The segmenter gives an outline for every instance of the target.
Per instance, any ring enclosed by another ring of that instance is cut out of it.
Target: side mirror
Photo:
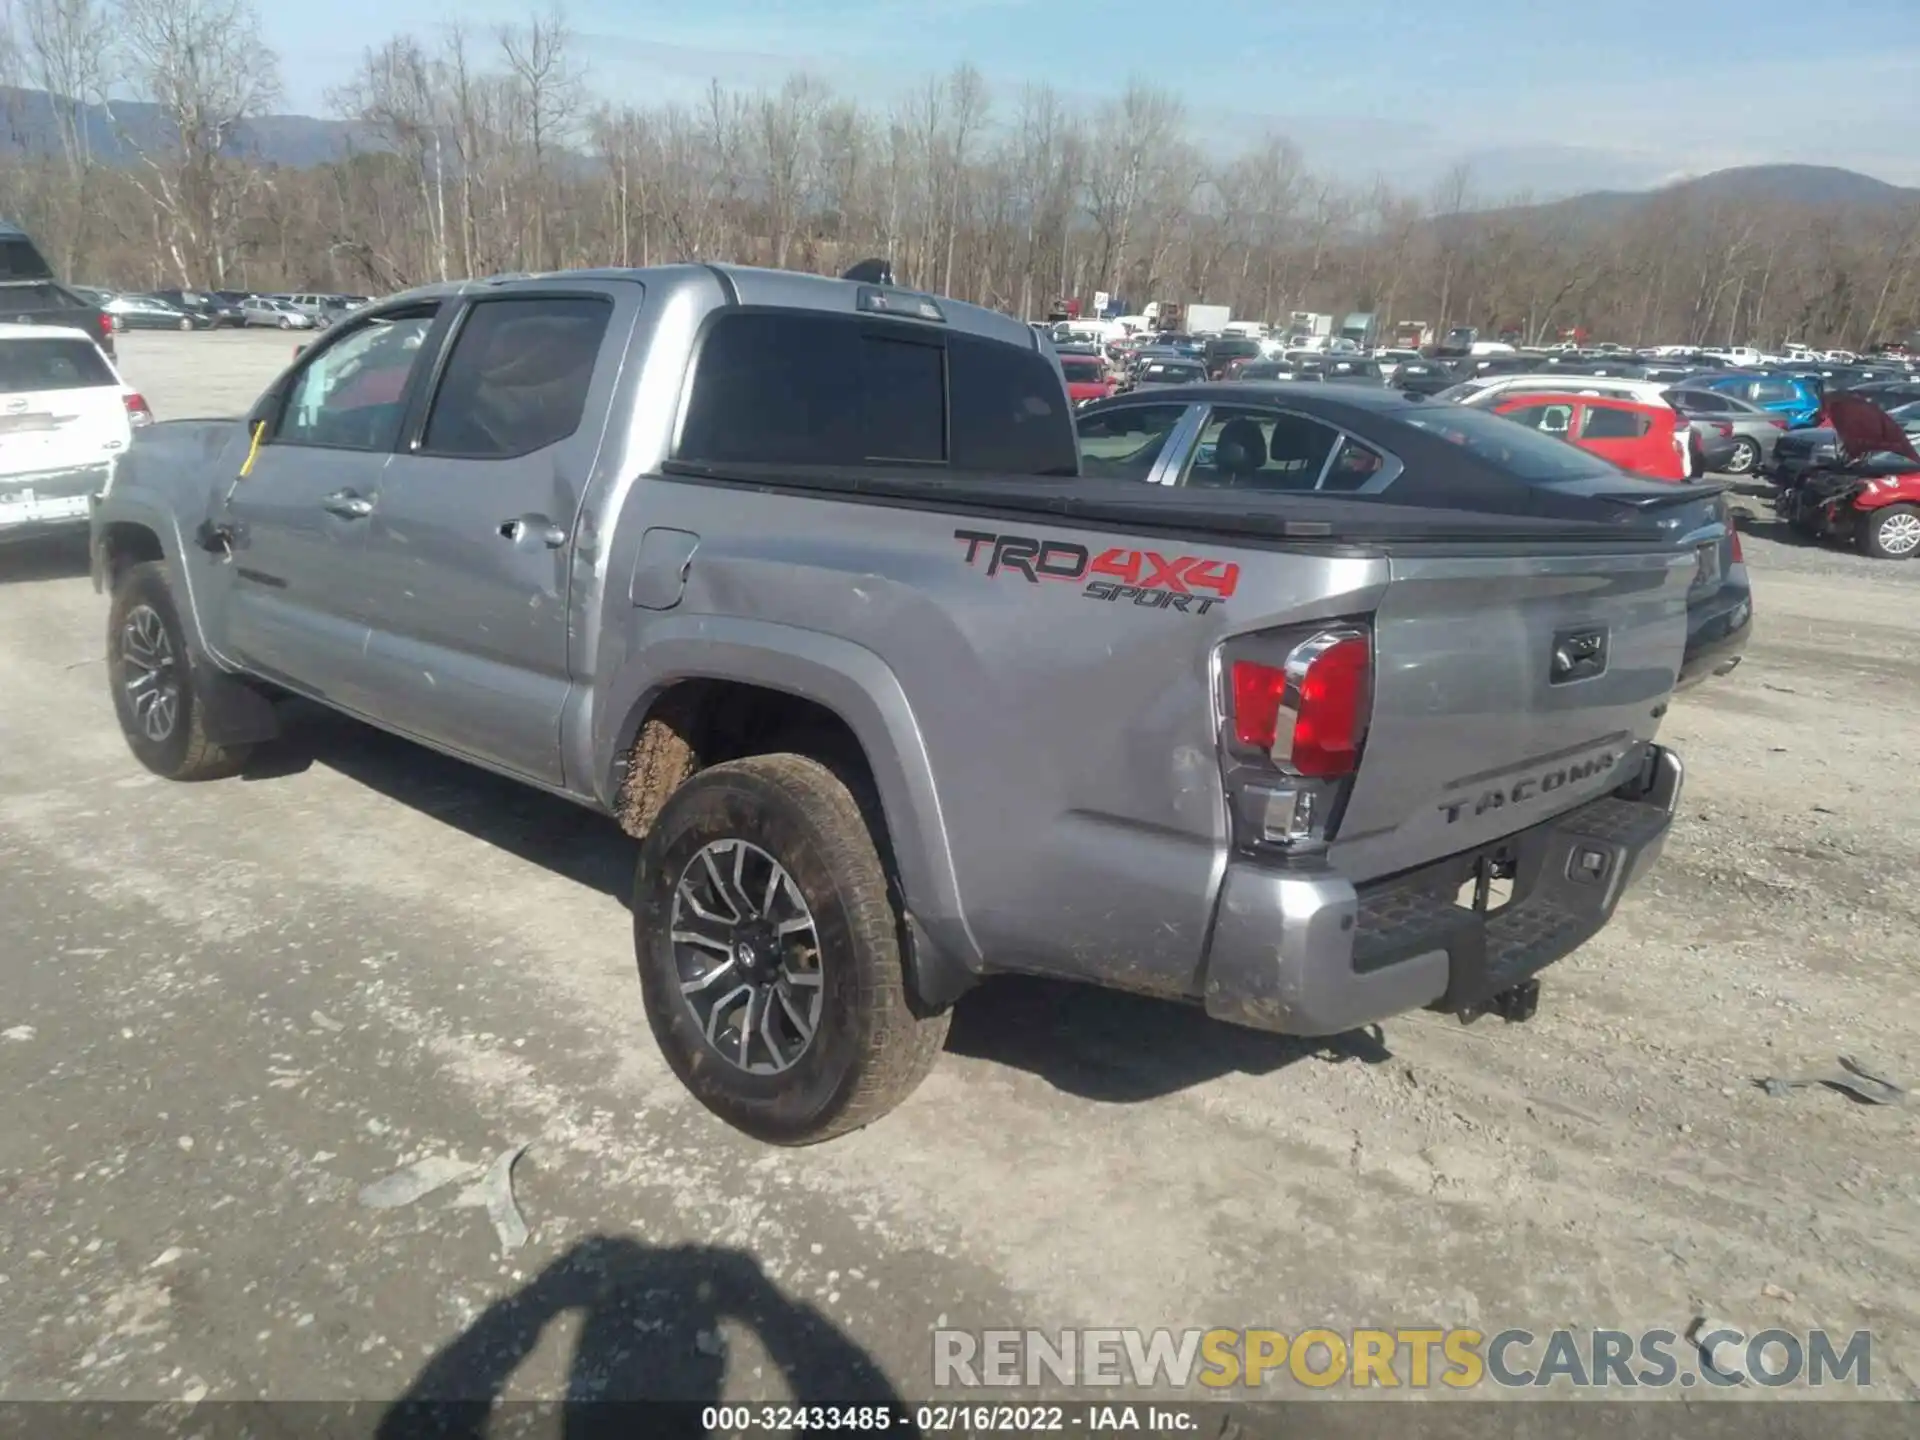
[[[272,386],[258,398],[245,417],[248,431],[251,433],[261,426],[270,423],[279,409],[281,394],[278,386]]]

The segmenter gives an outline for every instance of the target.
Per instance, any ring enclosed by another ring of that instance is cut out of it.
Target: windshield
[[[1166,383],[1182,383],[1204,379],[1204,373],[1197,365],[1153,364],[1147,367],[1143,375],[1144,380]]]
[[[1612,468],[1584,451],[1496,413],[1460,406],[1424,406],[1404,412],[1400,417],[1405,423],[1460,447],[1522,481],[1540,483],[1589,478]]]
[[[1081,383],[1097,383],[1104,379],[1105,373],[1104,366],[1097,360],[1086,357],[1062,357],[1062,366],[1066,377],[1070,382]]]

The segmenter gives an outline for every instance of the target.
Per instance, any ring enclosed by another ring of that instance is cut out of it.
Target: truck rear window
[[[825,466],[908,464],[1017,475],[1076,475],[1077,449],[1060,375],[1035,350],[926,326],[817,312],[740,310],[720,313],[701,344],[676,456],[690,462]]]
[[[17,394],[111,386],[118,383],[103,356],[89,340],[51,338],[47,339],[17,339],[0,341],[0,394]]]

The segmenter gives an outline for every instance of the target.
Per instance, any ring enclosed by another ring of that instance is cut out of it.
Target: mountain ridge
[[[1900,186],[1844,167],[1783,163],[1740,166],[1680,177],[1647,190],[1597,189],[1534,202],[1478,205],[1456,216],[1433,217],[1441,225],[1470,214],[1484,220],[1526,216],[1531,221],[1582,228],[1612,224],[1659,200],[1676,198],[1709,206],[1747,205],[1876,210],[1920,204],[1920,188]],[[356,151],[385,148],[362,126],[346,120],[291,113],[260,116],[237,127],[229,153],[281,167],[304,168],[339,160]],[[167,128],[156,105],[118,100],[109,106],[82,105],[83,131],[92,154],[108,164],[130,163],[160,144]],[[44,155],[60,152],[58,101],[45,91],[0,85],[0,116],[6,121],[0,151]]]

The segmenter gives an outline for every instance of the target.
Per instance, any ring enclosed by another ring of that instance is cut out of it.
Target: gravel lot
[[[125,752],[102,689],[102,604],[70,548],[0,556],[0,1084],[15,1098],[0,1136],[0,1397],[386,1397],[454,1375],[516,1395],[817,1396],[876,1369],[911,1400],[931,1393],[930,1327],[1441,1325],[1681,1329],[1703,1311],[1742,1328],[1872,1329],[1874,1394],[1920,1397],[1920,1221],[1914,1195],[1916,1108],[1864,1106],[1819,1088],[1769,1099],[1754,1078],[1830,1070],[1841,1053],[1920,1082],[1919,868],[1920,568],[1784,543],[1749,500],[1759,630],[1743,668],[1676,704],[1663,732],[1691,767],[1684,813],[1661,868],[1598,940],[1550,972],[1534,1023],[1464,1027],[1426,1013],[1323,1047],[1235,1031],[1169,1005],[1009,980],[963,1001],[945,1063],[902,1111],[846,1141],[800,1153],[763,1149],[712,1122],[675,1084],[646,1034],[623,905],[632,848],[608,823],[340,720],[305,727],[269,775],[197,788],[151,780]],[[241,411],[293,350],[288,336],[122,336],[122,366],[162,419]],[[388,1211],[361,1207],[360,1188],[425,1155],[481,1161],[531,1141],[513,1178],[533,1239],[504,1259],[484,1212],[432,1198]]]

